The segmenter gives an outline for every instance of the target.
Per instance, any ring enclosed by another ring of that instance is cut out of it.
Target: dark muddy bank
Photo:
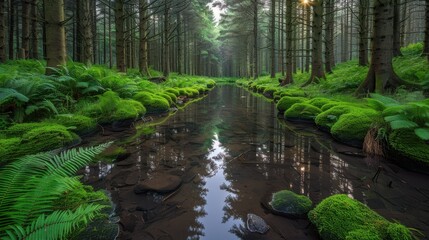
[[[178,112],[164,123],[157,126],[153,135],[140,137],[124,147],[132,154],[127,158],[114,164],[100,164],[88,167],[85,171],[85,181],[99,188],[105,188],[112,194],[120,220],[121,232],[118,239],[318,239],[317,233],[307,220],[286,218],[268,213],[261,205],[261,200],[273,192],[287,188],[308,196],[316,204],[332,194],[345,193],[363,202],[388,219],[395,219],[408,226],[429,234],[429,177],[406,171],[387,161],[367,158],[358,150],[333,141],[330,136],[307,124],[288,123],[277,119],[275,105],[234,86],[220,86],[210,92],[206,98]],[[271,227],[266,236],[248,232],[245,227],[247,213],[253,213],[263,218]],[[113,140],[125,141],[135,133],[132,128],[121,132],[105,132],[86,140],[91,143]],[[145,190],[156,187],[158,192]]]

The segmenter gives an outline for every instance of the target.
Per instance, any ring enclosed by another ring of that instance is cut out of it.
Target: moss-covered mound
[[[295,97],[305,97],[306,95],[306,94],[303,90],[294,88],[290,88],[286,89],[283,88],[279,89],[275,92],[274,92],[273,96],[275,101],[277,101],[281,99],[281,98],[286,96]]]
[[[308,213],[312,208],[312,201],[308,197],[303,195],[299,195],[291,191],[287,190],[283,190],[273,194],[272,199],[270,203],[271,206],[274,210],[287,215],[296,216],[304,215]]]
[[[326,240],[341,240],[345,239],[349,240],[372,239],[401,240],[412,240],[412,233],[405,227],[399,224],[390,222],[363,204],[356,200],[350,198],[346,195],[338,194],[325,199],[314,209],[310,211],[308,215],[311,222],[315,224],[322,238]]]
[[[0,139],[0,164],[6,163],[14,158],[19,156],[19,147],[21,143],[21,138],[14,137],[16,138],[12,138]]]
[[[408,168],[414,170],[418,170],[422,171],[429,168],[429,144],[417,136],[412,129],[399,129],[393,131],[389,136],[389,144],[392,155],[394,160],[403,167]]]
[[[353,146],[361,147],[364,139],[368,131],[374,123],[380,122],[381,118],[380,113],[374,110],[370,109],[365,109],[356,109],[346,114],[341,115],[339,119],[331,128],[331,133],[333,137],[340,141]]]
[[[321,113],[321,111],[319,108],[312,105],[308,103],[297,103],[293,105],[285,112],[284,116],[288,119],[292,119],[292,120],[296,119],[305,120],[314,120],[314,119],[317,115]]]
[[[2,132],[6,134],[6,136],[13,137],[20,137],[24,134],[36,128],[50,127],[54,126],[59,127],[63,127],[62,125],[54,123],[44,122],[34,122],[32,123],[22,123],[13,125]]]
[[[89,117],[81,115],[75,114],[60,114],[62,115],[57,115],[54,117],[45,121],[46,122],[59,124],[67,127],[73,131],[77,133],[81,133],[95,128],[96,124],[95,120]]]
[[[147,110],[148,113],[161,113],[166,112],[170,109],[170,105],[168,101],[164,98],[158,95],[147,92],[138,92],[133,98],[144,105],[144,106]]]
[[[321,113],[315,118],[315,122],[318,126],[323,128],[324,129],[329,129],[337,122],[341,115],[349,113],[353,110],[351,106],[345,105],[336,105],[338,106],[333,106],[333,107],[326,110]]]
[[[296,103],[300,103],[304,102],[308,100],[307,98],[299,97],[293,97],[285,96],[280,99],[276,106],[280,113],[282,113],[289,109],[290,107]]]
[[[314,98],[306,102],[316,107],[321,109],[323,106],[329,103],[332,103],[336,101],[326,98],[316,97],[318,98]]]
[[[52,125],[48,126],[36,128],[29,131],[22,136],[22,144],[22,148],[28,149],[32,149],[31,153],[28,154],[40,152],[62,147],[71,143],[78,139],[77,135],[73,134],[68,131],[66,127],[58,125]]]

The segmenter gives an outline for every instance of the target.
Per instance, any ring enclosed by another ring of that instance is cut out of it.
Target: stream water
[[[279,119],[274,105],[237,87],[228,85],[217,87],[202,100],[179,111],[164,123],[156,126],[154,135],[139,137],[125,146],[131,155],[126,159],[115,164],[99,164],[87,167],[84,180],[97,188],[107,189],[112,195],[120,221],[121,231],[118,239],[211,239],[215,240],[250,239],[318,239],[317,232],[307,220],[289,219],[271,214],[261,206],[261,199],[277,190],[288,189],[308,196],[316,204],[332,194],[344,193],[363,202],[388,219],[395,219],[429,236],[429,177],[404,170],[387,161],[365,157],[360,150],[335,142],[329,135],[318,130],[312,124],[292,123]],[[134,185],[146,179],[155,178],[161,174],[179,176],[183,184],[173,193],[159,194],[151,192],[142,194],[134,194]],[[253,213],[263,218],[271,228],[266,235],[248,232],[245,225],[247,213]],[[104,132],[85,140],[90,144],[112,140],[124,141],[135,133],[132,128],[121,132]],[[373,179],[378,169],[381,175]]]

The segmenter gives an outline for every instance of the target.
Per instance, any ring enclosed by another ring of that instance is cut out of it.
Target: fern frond
[[[43,239],[47,240],[66,239],[69,234],[83,224],[85,225],[99,213],[103,206],[92,204],[84,206],[81,206],[74,211],[66,210],[68,211],[56,211],[47,216],[43,214],[26,227],[16,225],[5,231],[8,236],[3,239],[7,240],[21,239],[32,240],[36,240]]]

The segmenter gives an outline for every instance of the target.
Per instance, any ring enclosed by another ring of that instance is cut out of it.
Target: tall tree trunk
[[[334,0],[327,0],[326,3],[326,16],[325,39],[325,71],[329,73],[331,73],[334,66],[335,65],[334,61],[334,25],[335,5]]]
[[[368,18],[369,4],[369,0],[359,0],[359,14],[358,18],[359,26],[359,65],[362,66],[367,66],[368,64],[368,30],[369,24]]]
[[[282,81],[281,85],[284,85],[289,84],[293,82],[293,44],[292,46],[293,40],[293,36],[292,15],[292,0],[286,0],[286,78]]]
[[[428,59],[429,62],[429,0],[426,0],[425,13],[425,32],[424,45],[424,49],[423,53]]]
[[[148,63],[148,32],[147,34],[148,26],[148,20],[149,22],[147,10],[148,12],[147,0],[139,0],[140,21],[139,28],[140,37],[139,46],[139,69],[141,73],[141,74],[149,76]]]
[[[63,0],[44,0],[45,21],[46,27],[46,41],[47,63],[47,67],[57,67],[66,64],[66,47],[64,21],[64,4]],[[50,74],[51,70],[47,68],[45,73]]]
[[[258,0],[252,0],[253,2],[253,78],[256,79],[258,78],[258,60],[259,62],[258,53]]]
[[[312,66],[310,79],[304,84],[304,86],[308,85],[312,83],[318,83],[320,79],[324,79],[325,75],[323,67],[322,55],[323,49],[322,32],[323,34],[323,0],[316,0],[312,2],[313,11],[312,34],[313,40],[312,45]]]
[[[23,0],[22,3],[22,34],[21,47],[19,51],[19,58],[26,59],[30,58],[29,57],[30,37],[30,17],[31,9],[30,0]]]
[[[117,67],[118,71],[123,72],[127,71],[126,70],[125,57],[125,43],[124,22],[125,17],[124,10],[124,1],[126,0],[115,0],[115,15],[116,37],[116,55]]]
[[[9,0],[8,4],[9,6],[9,17],[8,26],[9,24],[8,31],[8,45],[9,59],[14,59],[14,28],[15,24],[14,19],[15,19],[14,15],[15,11],[15,7],[13,3],[13,0]]]
[[[393,57],[400,56],[401,54],[400,47],[401,49],[401,19],[400,12],[401,14],[400,7],[400,1],[398,0],[394,0],[393,7],[394,7],[394,11],[393,30],[393,39]]]
[[[311,35],[311,31],[309,26],[311,25],[311,8],[309,7],[307,7],[306,14],[306,21],[305,19],[306,25],[306,57],[305,68],[305,72],[309,72],[310,71],[311,57]]]
[[[5,16],[5,0],[0,0],[0,63],[4,63],[6,60],[6,38],[5,40],[6,35]]]
[[[271,0],[271,5],[270,32],[270,76],[271,78],[275,78],[275,73],[276,75],[275,68],[275,19],[275,12],[276,14],[275,7],[275,1],[277,0]]]
[[[394,89],[402,83],[399,77],[395,73],[392,65],[393,53],[392,49],[394,36],[392,25],[394,20],[394,0],[379,0],[374,2],[374,24],[373,41],[371,51],[371,62],[369,71],[365,81],[358,87],[358,92],[375,92],[382,93],[387,89]]]
[[[39,59],[38,48],[39,42],[38,44],[38,39],[37,16],[37,0],[32,0],[31,3],[31,52],[30,57],[33,59]]]
[[[164,19],[163,44],[163,76],[168,77],[170,73],[170,51],[169,46],[170,38],[169,40],[170,28],[170,7],[169,0],[164,0]]]
[[[81,46],[81,51],[80,55],[81,57],[81,61],[87,65],[91,65],[93,62],[93,55],[94,51],[93,44],[93,38],[91,10],[92,5],[90,0],[79,0],[80,5],[79,7],[80,17],[78,31],[80,35],[79,39],[83,42],[78,42]]]
[[[182,45],[182,23],[183,25],[182,17],[180,13],[177,13],[177,71],[180,76],[183,72],[183,55],[182,50],[183,52]],[[210,57],[209,60],[210,62]]]

